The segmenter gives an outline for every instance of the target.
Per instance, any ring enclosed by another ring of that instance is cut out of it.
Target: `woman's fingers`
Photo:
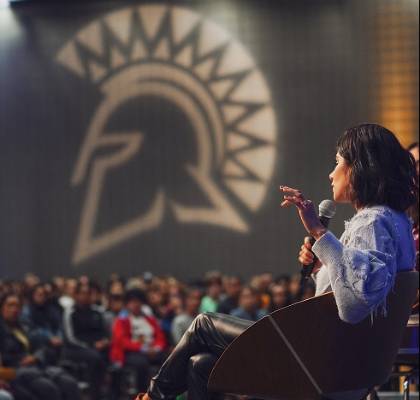
[[[299,256],[301,256],[307,258],[313,259],[314,257],[313,253],[309,250],[305,248],[304,248],[299,252]]]
[[[294,204],[288,201],[289,200],[285,200],[279,205],[282,207],[286,207]]]
[[[307,243],[306,243],[301,246],[301,250],[300,250],[298,259],[300,263],[304,265],[308,265],[312,263],[314,259],[314,255],[313,254],[307,246]]]
[[[305,200],[300,190],[288,187],[289,186],[280,186],[280,190],[284,193],[284,200],[281,204],[282,207],[291,206],[289,205],[294,205],[300,209],[303,209],[302,204]]]
[[[312,255],[312,257],[305,255],[300,255],[298,259],[300,263],[304,265],[308,265],[312,263],[314,259]]]
[[[282,204],[285,203],[285,205],[289,205],[293,204],[294,205],[298,208],[302,210],[304,209],[304,205],[305,205],[304,201],[302,197],[295,196],[291,196],[285,195],[284,198],[284,200]]]
[[[280,186],[280,190],[286,193],[290,193],[292,195],[303,199],[303,196],[300,190],[293,188],[291,188],[287,186]]]

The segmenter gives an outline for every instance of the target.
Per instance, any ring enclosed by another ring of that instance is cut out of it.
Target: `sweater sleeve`
[[[375,218],[365,219],[355,223],[348,241],[344,246],[330,231],[322,236],[313,246],[313,251],[327,268],[328,274],[335,297],[340,317],[343,321],[354,324],[359,322],[384,303],[394,281],[397,269],[396,260],[396,233],[392,221],[384,216],[376,216]]]

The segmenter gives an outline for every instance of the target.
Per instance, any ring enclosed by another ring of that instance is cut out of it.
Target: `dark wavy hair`
[[[147,297],[143,290],[136,288],[134,288],[127,291],[124,296],[124,300],[125,304],[126,304],[133,300],[136,300],[144,304],[147,304]]]
[[[407,150],[403,148],[394,134],[386,128],[376,124],[363,124],[347,129],[337,142],[337,151],[346,161],[350,167],[351,201],[358,207],[362,207],[378,205],[384,205],[399,211],[406,211],[409,207],[417,202],[418,190],[414,157]]]

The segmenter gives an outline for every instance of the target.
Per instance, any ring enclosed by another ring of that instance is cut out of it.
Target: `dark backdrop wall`
[[[334,165],[336,139],[346,127],[365,121],[381,121],[396,130],[405,145],[418,133],[418,3],[411,1],[338,0],[320,1],[213,0],[209,1],[142,1],[23,2],[0,10],[0,258],[1,278],[16,278],[31,270],[44,278],[57,274],[73,275],[85,273],[102,278],[115,271],[128,275],[150,270],[158,274],[169,273],[185,279],[201,276],[209,268],[249,276],[258,272],[290,273],[297,271],[296,257],[304,232],[293,209],[281,210],[278,184],[297,186],[316,202],[331,196],[328,174]],[[351,208],[341,206],[331,229],[340,235],[344,220],[352,215]]]

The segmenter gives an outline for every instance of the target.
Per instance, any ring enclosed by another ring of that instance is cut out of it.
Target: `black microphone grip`
[[[307,265],[302,264],[301,273],[301,278],[305,280],[309,278],[312,273],[313,270],[318,259],[314,253],[314,258],[312,263]],[[315,243],[315,239],[314,238],[310,236],[309,239],[310,237],[309,243],[310,241],[311,246]]]
[[[308,279],[311,275],[313,271],[318,260],[318,259],[314,253],[314,259],[312,263],[307,265],[302,265],[301,273],[302,279]],[[320,220],[322,224],[325,228],[328,228],[329,223],[331,219],[323,216],[322,217],[321,215]],[[310,236],[310,243],[312,247],[315,242],[316,241],[314,238]]]

